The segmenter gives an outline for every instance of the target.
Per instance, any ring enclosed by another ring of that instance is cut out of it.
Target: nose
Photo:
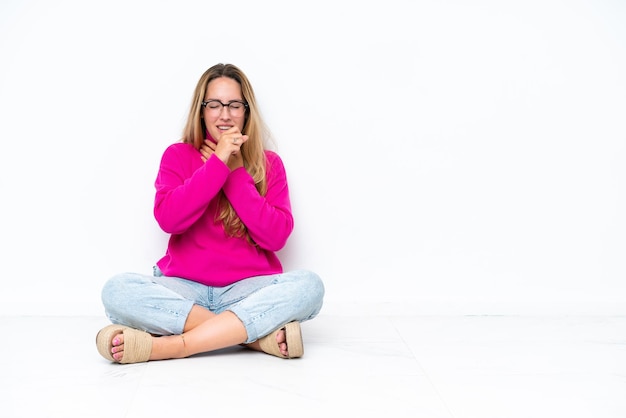
[[[230,119],[230,108],[227,106],[222,106],[221,110],[220,111],[220,115],[219,115],[221,119]]]

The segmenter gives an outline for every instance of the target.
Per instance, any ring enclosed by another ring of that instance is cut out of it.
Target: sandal
[[[120,325],[109,325],[98,332],[96,339],[96,343],[98,351],[103,357],[111,361],[124,364],[144,362],[148,361],[152,350],[152,337],[149,333]],[[111,351],[112,347],[112,340],[114,336],[121,333],[124,335],[124,349],[123,356],[121,361],[116,360],[112,355]]]
[[[303,341],[299,322],[293,322],[289,323],[259,340],[259,345],[263,352],[282,358],[294,358],[301,357],[304,353]],[[282,329],[284,328],[289,355],[287,357],[281,353],[276,342],[276,334]]]

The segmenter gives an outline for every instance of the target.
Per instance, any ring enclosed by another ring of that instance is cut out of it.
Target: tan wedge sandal
[[[98,332],[96,339],[96,343],[98,351],[102,356],[108,360],[118,363],[126,364],[144,362],[148,361],[152,350],[152,337],[149,333],[120,325],[109,325]],[[124,337],[124,353],[121,361],[116,360],[112,355],[111,350],[113,346],[112,341],[113,337],[121,333]]]
[[[259,345],[263,352],[282,358],[295,358],[302,357],[304,353],[303,341],[299,322],[290,322],[283,327],[273,332],[266,336],[259,339]],[[280,352],[276,339],[276,334],[283,328],[285,332],[287,346],[289,354],[287,357]]]

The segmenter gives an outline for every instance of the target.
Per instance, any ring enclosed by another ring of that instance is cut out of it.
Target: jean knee
[[[307,285],[309,289],[310,294],[316,298],[321,300],[323,297],[325,292],[325,288],[322,280],[320,276],[313,272],[309,271],[307,277]]]
[[[303,269],[300,273],[300,282],[302,286],[302,295],[308,303],[307,304],[316,315],[321,308],[323,299],[325,292],[325,288],[322,279],[317,273]]]
[[[128,301],[124,295],[129,294],[129,278],[127,273],[121,273],[123,274],[118,274],[108,279],[103,286],[101,293],[101,300],[107,312],[116,311],[120,308],[124,308]]]
[[[109,301],[114,299],[114,295],[118,286],[119,276],[113,276],[106,281],[102,289],[101,294],[101,298],[104,305],[107,306]]]

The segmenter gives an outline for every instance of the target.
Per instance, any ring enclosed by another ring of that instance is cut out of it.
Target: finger
[[[215,145],[212,141],[206,140],[205,140],[200,149],[201,157],[203,162],[206,162],[215,151],[214,150]]]
[[[219,137],[217,141],[218,143],[223,142],[228,142],[232,141],[235,137],[240,136],[240,132],[238,128],[238,127],[235,126],[231,127],[231,128],[221,132],[220,139]]]
[[[246,142],[248,140],[248,136],[246,135],[240,135],[242,136],[237,136],[233,137],[232,142],[235,145],[239,145],[239,146]]]
[[[212,141],[208,139],[205,139],[204,142],[203,147],[205,146],[212,150],[215,150],[216,144]]]

